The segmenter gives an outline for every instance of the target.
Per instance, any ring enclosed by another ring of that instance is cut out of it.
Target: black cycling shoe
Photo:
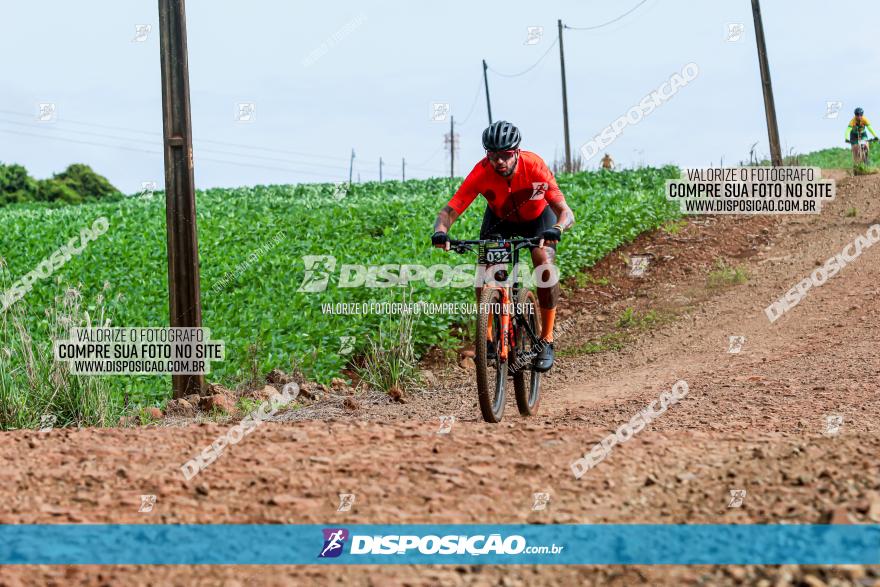
[[[554,363],[554,356],[553,343],[545,341],[542,339],[540,343],[542,346],[533,360],[533,367],[534,371],[543,373],[550,370]]]

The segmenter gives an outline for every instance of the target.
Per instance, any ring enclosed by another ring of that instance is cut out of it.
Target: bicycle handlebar
[[[543,237],[532,237],[530,238],[506,239],[505,238],[491,239],[463,240],[450,240],[450,250],[461,254],[474,251],[473,246],[488,243],[509,243],[513,245],[513,250],[517,250],[533,244],[538,245]]]

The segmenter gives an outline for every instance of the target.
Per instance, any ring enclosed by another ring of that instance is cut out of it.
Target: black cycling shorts
[[[858,131],[854,130],[850,132],[850,141],[853,143],[857,143],[861,139],[868,139],[868,132],[862,131],[861,136]]]
[[[522,237],[527,238],[540,237],[545,230],[552,228],[557,221],[557,216],[548,204],[539,217],[529,221],[521,222],[512,222],[503,220],[496,216],[488,206],[485,211],[480,232],[480,239],[487,239],[496,236],[504,238]],[[546,246],[556,250],[557,243],[547,243]],[[536,244],[529,249],[537,248]]]

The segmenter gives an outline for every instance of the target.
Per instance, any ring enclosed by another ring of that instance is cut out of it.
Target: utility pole
[[[381,156],[380,155],[379,162],[379,182],[382,183],[383,179],[383,161]]]
[[[565,166],[566,172],[570,173],[572,168],[571,159],[571,155],[567,95],[567,90],[563,42],[563,25],[561,19],[558,19],[558,35],[560,55],[562,92],[564,127],[565,157]]]
[[[351,151],[350,164],[349,183],[349,187],[351,187],[352,182],[353,166],[353,162],[355,158],[355,152],[353,147]]]
[[[454,179],[454,162],[456,150],[459,148],[458,139],[455,133],[454,126],[454,116],[450,116],[450,134],[444,135],[444,143],[449,146],[450,162],[450,179]]]
[[[193,162],[185,9],[184,0],[159,0],[160,56],[161,68],[166,207],[169,303],[170,317],[170,327],[200,328],[202,324],[200,297],[200,284]],[[173,397],[178,398],[191,394],[200,394],[205,386],[204,375],[172,375]]]
[[[483,68],[483,73],[485,90],[487,106],[489,125],[493,124],[492,123],[492,116],[490,98],[488,83],[487,74],[487,69],[488,67],[485,59],[482,60]]]
[[[402,158],[402,181],[406,181],[405,172],[405,158]]]
[[[767,124],[772,166],[778,166],[783,165],[777,120],[766,47],[759,0],[752,0],[752,6],[759,63]]]

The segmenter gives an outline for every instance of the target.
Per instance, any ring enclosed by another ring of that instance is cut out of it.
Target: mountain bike
[[[475,348],[475,360],[478,398],[483,420],[492,423],[501,422],[505,408],[507,377],[513,377],[516,402],[521,416],[531,416],[537,413],[540,402],[540,386],[541,374],[533,369],[532,362],[544,344],[540,341],[540,321],[535,294],[520,283],[519,250],[539,243],[540,237],[511,239],[495,238],[476,240],[450,240],[450,249],[460,254],[471,252],[477,247],[479,265],[487,267],[479,303]],[[508,267],[512,264],[514,269],[513,280],[509,279]]]
[[[868,165],[869,161],[869,143],[878,142],[877,138],[868,139],[865,137],[856,137],[852,136],[847,142],[852,145],[853,166],[856,167],[860,165]]]

